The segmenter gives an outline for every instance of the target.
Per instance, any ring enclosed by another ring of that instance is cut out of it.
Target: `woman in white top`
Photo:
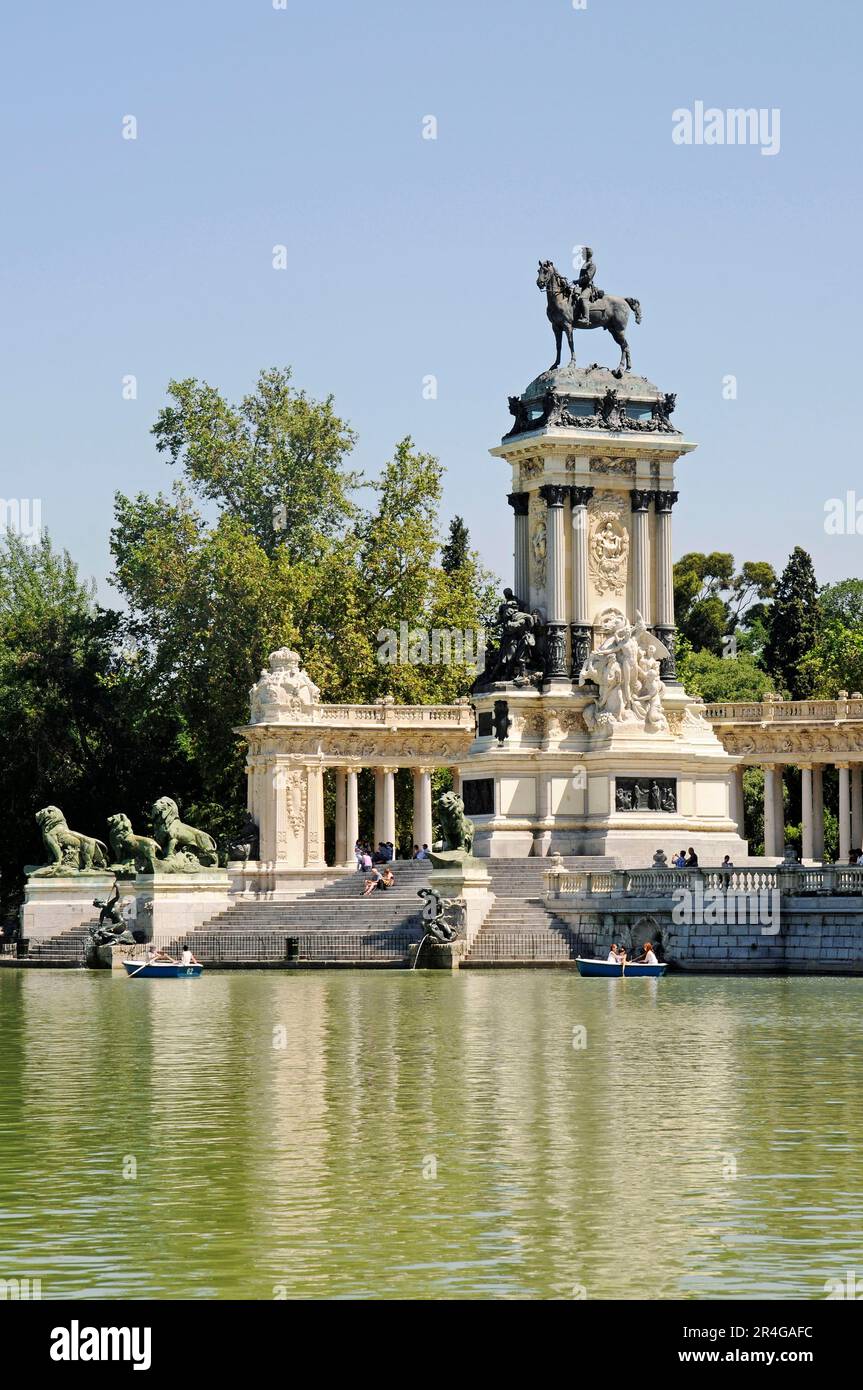
[[[648,941],[644,943],[642,962],[649,965],[657,965],[659,962],[652,948],[652,943]]]

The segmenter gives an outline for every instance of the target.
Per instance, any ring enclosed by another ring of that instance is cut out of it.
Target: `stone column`
[[[324,813],[323,768],[322,763],[314,763],[306,767],[307,789],[306,834],[306,866],[311,867],[321,867],[325,866],[324,841]]]
[[[849,858],[851,846],[850,839],[850,782],[849,765],[845,763],[836,764],[839,772],[839,860],[847,864]]]
[[[385,838],[383,832],[383,776],[381,768],[374,768],[374,811],[373,850],[377,849],[378,844]]]
[[[774,854],[780,857],[784,857],[785,837],[784,806],[784,785],[783,780],[784,766],[777,766],[775,770],[775,782],[774,786],[776,802],[774,825],[775,829]]]
[[[741,764],[733,768],[730,787],[730,817],[735,822],[739,836],[744,837],[744,806],[743,783],[743,768]]]
[[[776,776],[775,769],[771,766],[764,766],[763,814],[764,820],[764,856],[772,856],[775,852],[775,832],[776,798],[775,788]]]
[[[453,785],[453,790],[454,794],[460,797],[462,796],[462,780],[460,771],[457,767],[452,769]]]
[[[861,775],[861,766],[854,763],[851,767],[851,848],[859,851],[863,846],[863,779]]]
[[[630,492],[632,516],[632,534],[633,608],[639,612],[648,627],[651,623],[651,587],[649,521],[649,505],[654,493],[648,490],[634,489]],[[668,515],[668,527],[670,539],[670,511]]]
[[[346,863],[352,862],[354,846],[359,838],[358,787],[358,772],[354,769],[346,769]]]
[[[802,828],[802,857],[804,861],[812,860],[814,856],[813,790],[811,766],[803,765],[801,769],[801,806]]]
[[[395,797],[394,776],[397,769],[390,767],[381,768],[382,778],[383,806],[382,811],[382,824],[383,832],[381,837],[384,842],[392,842],[395,848],[396,831],[395,826]]]
[[[414,793],[413,810],[413,842],[421,847],[426,843],[431,848],[432,838],[432,817],[431,768],[413,768],[413,789]]]
[[[338,867],[348,863],[348,852],[346,828],[346,770],[340,767],[335,769],[335,853],[334,862]],[[353,847],[353,842],[351,842],[351,852]]]
[[[813,857],[817,860],[823,860],[824,852],[824,819],[823,796],[823,770],[821,765],[813,765],[812,769],[813,803]]]
[[[572,530],[571,593],[570,631],[571,635],[571,678],[577,681],[592,648],[592,632],[589,608],[588,553],[588,539],[589,517],[587,504],[593,495],[594,488],[574,486],[570,488]]]
[[[530,547],[528,514],[529,504],[529,495],[526,491],[508,494],[508,501],[514,512],[514,589],[515,595],[526,609],[530,607],[530,589],[529,566]]]
[[[678,684],[676,676],[675,651],[676,632],[674,610],[671,518],[672,507],[679,497],[676,491],[659,490],[654,493],[656,520],[656,595],[655,634],[669,650],[670,656],[661,663],[661,677],[668,684]]]
[[[546,502],[547,510],[546,637],[546,658],[545,681],[562,682],[568,679],[566,660],[565,538],[563,505],[569,488],[563,486],[547,484],[538,489]]]

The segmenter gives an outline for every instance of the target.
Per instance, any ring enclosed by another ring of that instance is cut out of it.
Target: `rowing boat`
[[[195,978],[201,975],[203,967],[200,963],[186,965],[175,962],[143,962],[132,959],[122,961],[129,977],[140,979],[148,978],[152,979],[165,978]]]
[[[600,976],[609,977],[636,976],[659,977],[664,976],[668,963],[662,962],[655,965],[629,962],[622,964],[605,960],[577,957],[577,964],[580,975],[585,976]]]

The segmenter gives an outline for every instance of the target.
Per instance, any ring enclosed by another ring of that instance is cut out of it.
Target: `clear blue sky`
[[[678,396],[677,421],[701,446],[681,467],[674,550],[721,549],[782,565],[794,542],[811,550],[822,582],[860,572],[861,537],[824,535],[824,500],[863,486],[860,464],[857,340],[861,330],[860,88],[861,6],[854,0],[721,0],[591,0],[579,11],[567,0],[291,0],[279,11],[267,0],[149,0],[143,5],[49,2],[6,7],[2,38],[2,383],[4,403],[0,497],[41,497],[45,525],[99,581],[104,599],[113,490],[168,489],[173,477],[148,435],[171,377],[200,376],[238,398],[262,366],[291,363],[297,383],[319,397],[329,392],[361,435],[357,461],[372,474],[406,432],[447,464],[446,516],[460,510],[489,565],[510,575],[511,524],[505,468],[486,454],[510,423],[505,400],[549,364],[554,346],[534,277],[540,256],[566,266],[574,243],[595,247],[601,285],[642,300],[644,325],[632,328],[633,367]],[[780,108],[781,151],[772,158],[751,147],[675,146],[671,112],[700,100],[708,106]],[[579,360],[615,363],[616,351],[605,333],[578,336]],[[138,400],[123,401],[120,382],[130,372],[138,378]],[[288,246],[288,270],[271,269],[273,244]],[[439,377],[439,399],[422,400],[424,375]],[[723,375],[738,377],[738,400],[722,399]],[[137,117],[138,140],[121,139],[122,117]],[[422,117],[437,117],[438,140],[421,139]]]

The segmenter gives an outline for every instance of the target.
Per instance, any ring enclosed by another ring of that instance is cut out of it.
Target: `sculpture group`
[[[121,812],[108,817],[110,850],[104,842],[69,829],[62,811],[54,806],[45,807],[35,815],[49,859],[48,864],[27,868],[30,877],[69,876],[103,870],[121,874],[196,873],[218,866],[218,854],[215,840],[206,832],[184,824],[180,818],[177,804],[169,797],[161,797],[152,805],[151,814],[154,838],[136,834],[128,817]]]
[[[598,697],[584,708],[582,713],[590,731],[615,723],[641,723],[646,732],[664,731],[669,727],[662,709],[663,682],[660,677],[660,660],[668,657],[668,650],[647,628],[640,613],[636,612],[636,623],[632,626],[622,613],[613,610],[605,616],[601,626],[602,640],[586,659],[579,677],[579,686],[591,681],[597,685]]]

